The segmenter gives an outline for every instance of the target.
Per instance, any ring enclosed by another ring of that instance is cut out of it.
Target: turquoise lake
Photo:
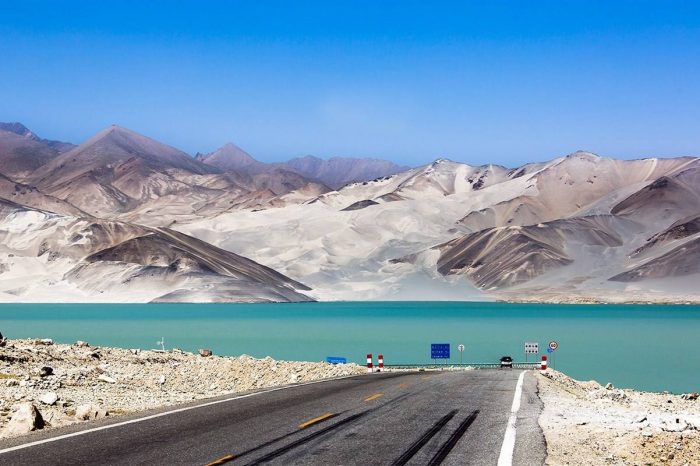
[[[617,386],[657,391],[687,392],[700,390],[700,306],[640,305],[556,305],[450,302],[342,302],[336,303],[262,304],[0,304],[0,331],[8,338],[42,337],[68,344],[82,339],[94,345],[151,349],[162,336],[167,348],[177,347],[190,352],[206,347],[221,355],[249,354],[258,357],[270,356],[280,359],[320,361],[327,356],[341,356],[364,365],[366,353],[383,354],[386,363],[430,363],[430,343],[451,343],[452,363],[459,363],[458,344],[465,344],[464,362],[495,362],[503,355],[512,355],[516,361],[524,361],[523,346],[525,341],[539,342],[542,353],[551,339],[559,343],[554,362],[557,368],[578,379],[612,383]]]

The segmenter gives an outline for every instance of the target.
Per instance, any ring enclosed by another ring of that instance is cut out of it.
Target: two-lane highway
[[[307,465],[448,465],[543,464],[546,448],[537,421],[541,406],[532,374],[516,370],[480,370],[453,372],[414,372],[374,374],[316,383],[228,398],[117,421],[111,420],[47,432],[18,441],[0,444],[0,463],[16,465],[28,464],[65,465],[88,464],[133,465],[139,464],[196,465],[300,464]]]

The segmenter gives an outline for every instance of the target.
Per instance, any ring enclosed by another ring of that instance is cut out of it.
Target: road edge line
[[[501,449],[497,465],[500,466],[511,466],[512,464],[516,435],[516,430],[517,414],[520,408],[523,382],[526,372],[525,370],[521,372],[516,385],[515,392],[511,408],[511,412],[508,421]]]
[[[145,421],[169,415],[218,404],[230,402],[245,398],[256,396],[282,390],[331,381],[363,376],[365,374],[356,374],[342,377],[312,381],[299,384],[272,388],[256,392],[224,399],[212,401],[190,406],[175,409],[147,416],[89,429],[82,430],[70,433],[18,445],[0,450],[0,455],[27,448],[57,441],[90,433],[109,429]]]

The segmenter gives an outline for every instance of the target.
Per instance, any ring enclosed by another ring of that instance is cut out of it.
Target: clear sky
[[[0,8],[0,121],[21,121],[42,136],[78,142],[114,122],[190,152],[208,152],[231,140],[262,161],[276,161],[300,155],[379,157],[414,166],[441,157],[472,163],[497,163],[512,166],[528,161],[545,160],[581,149],[622,158],[700,154],[700,2],[592,1],[477,2],[383,1],[188,2],[184,1],[54,1],[4,0]]]

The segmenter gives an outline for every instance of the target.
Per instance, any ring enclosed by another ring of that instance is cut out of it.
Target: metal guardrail
[[[501,367],[500,362],[495,363],[460,363],[438,364],[384,364],[384,367],[388,369],[434,369],[457,368],[463,367],[464,368],[470,367],[476,369],[488,369],[499,368]],[[524,369],[539,369],[542,363],[538,362],[513,362],[513,368]]]

